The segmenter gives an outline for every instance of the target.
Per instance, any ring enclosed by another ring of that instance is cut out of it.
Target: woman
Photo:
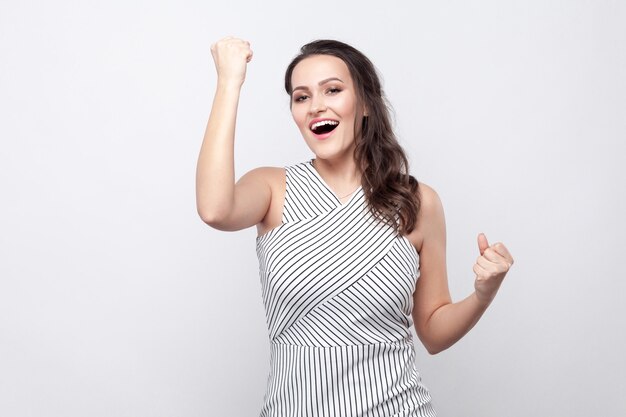
[[[270,339],[271,368],[261,416],[434,416],[431,398],[416,369],[411,325],[430,354],[442,352],[463,337],[474,326],[491,302],[514,259],[501,242],[490,246],[482,233],[478,237],[479,256],[474,266],[475,291],[463,300],[452,304],[448,288],[445,255],[446,237],[444,215],[440,199],[434,189],[409,175],[407,159],[392,131],[388,112],[374,66],[361,52],[339,41],[323,40],[308,43],[286,69],[285,84],[294,121],[316,158],[281,168],[263,167],[250,170],[235,183],[233,148],[237,104],[247,65],[253,55],[249,42],[229,36],[213,44],[211,49],[218,75],[217,89],[199,157],[197,171],[197,209],[202,219],[215,229],[234,231],[256,225],[258,229],[257,243],[262,291]]]

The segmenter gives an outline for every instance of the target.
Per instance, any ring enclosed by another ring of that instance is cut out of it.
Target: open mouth
[[[318,135],[322,135],[330,132],[334,130],[339,124],[339,122],[334,120],[322,120],[311,125],[310,128],[313,133]]]

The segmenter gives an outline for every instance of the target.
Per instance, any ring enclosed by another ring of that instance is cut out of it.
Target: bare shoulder
[[[246,188],[250,186],[258,188],[269,188],[271,194],[270,196],[273,201],[276,196],[280,197],[285,192],[286,184],[286,177],[285,168],[281,167],[262,166],[250,170],[243,175],[237,182],[237,184],[242,185]]]
[[[418,193],[420,200],[420,207],[415,228],[407,237],[413,244],[418,252],[420,253],[425,239],[430,235],[437,232],[438,229],[445,228],[445,223],[442,203],[439,195],[433,187],[425,183],[420,181],[418,189]]]
[[[274,213],[275,201],[280,192],[281,174],[285,170],[281,168],[262,166],[250,170],[240,177],[235,185],[233,202],[224,215],[217,220],[209,222],[211,226],[219,230],[236,231],[261,223],[267,218],[268,213]]]
[[[274,185],[281,180],[282,175],[284,178],[284,173],[285,169],[281,167],[262,166],[260,167],[254,168],[245,173],[237,182],[264,182],[270,185]]]
[[[425,183],[421,182],[419,183],[418,192],[421,200],[421,204],[420,213],[427,216],[443,208],[439,195],[433,187]]]

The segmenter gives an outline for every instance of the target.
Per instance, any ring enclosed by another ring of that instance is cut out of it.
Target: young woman
[[[445,256],[446,236],[443,206],[434,189],[409,175],[407,158],[394,135],[377,73],[368,58],[348,44],[331,40],[317,40],[304,46],[285,71],[285,86],[294,120],[315,158],[283,167],[259,167],[248,172],[235,183],[233,146],[237,106],[248,63],[253,55],[249,42],[229,36],[210,46],[218,75],[217,88],[197,166],[197,207],[200,218],[215,229],[233,231],[256,225],[258,229],[257,244],[263,298],[270,340],[270,374],[260,416],[434,416],[431,398],[416,369],[411,325],[430,354],[442,352],[463,337],[476,323],[492,301],[514,260],[502,242],[489,245],[484,234],[478,234],[479,255],[474,265],[475,291],[463,300],[452,304],[448,288]]]

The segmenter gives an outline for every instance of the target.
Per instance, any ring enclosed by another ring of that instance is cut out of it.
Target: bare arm
[[[231,210],[233,204],[235,179],[234,166],[234,139],[236,115],[240,92],[240,86],[233,83],[218,82],[217,87],[198,160],[196,174],[196,199],[198,213],[203,220],[208,223],[222,217]]]
[[[423,241],[420,253],[420,274],[414,294],[414,303],[413,318],[417,334],[429,353],[436,354],[450,347],[471,330],[483,314],[493,299],[503,279],[513,262],[512,258],[502,243],[497,243],[489,247],[483,234],[479,235],[479,248],[481,255],[474,266],[476,277],[475,286],[476,290],[462,301],[452,303],[448,287],[446,267],[446,232],[443,208],[438,195],[432,188],[422,183],[419,187],[422,191],[422,207],[420,213],[419,226],[422,230]]]
[[[254,225],[262,220],[268,208],[271,195],[271,190],[267,179],[268,169],[258,168],[246,173],[235,185],[234,158],[234,142],[237,111],[240,94],[245,77],[246,64],[253,58],[248,42],[228,36],[212,45],[211,50],[218,74],[216,90],[197,164],[196,177],[196,200],[198,213],[204,222],[220,230],[237,230]]]

